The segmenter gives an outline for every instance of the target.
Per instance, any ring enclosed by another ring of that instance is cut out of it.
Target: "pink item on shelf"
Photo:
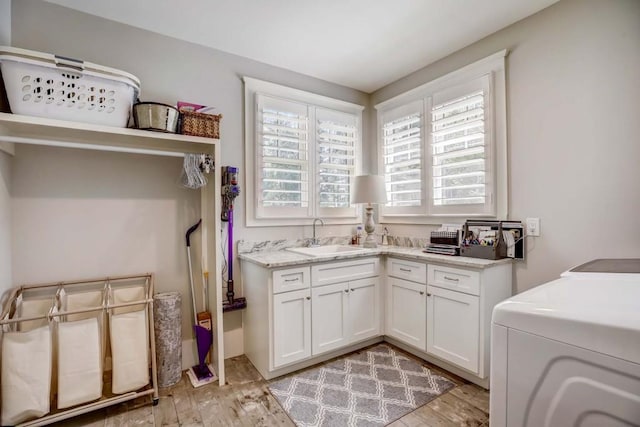
[[[179,101],[178,100],[177,105],[178,110],[192,111],[196,111],[200,109],[204,108],[207,106],[187,102]]]

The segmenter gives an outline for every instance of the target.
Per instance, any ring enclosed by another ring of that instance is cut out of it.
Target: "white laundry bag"
[[[98,399],[102,396],[102,357],[101,340],[98,319],[94,317],[88,319],[59,323],[57,329],[58,345],[58,408],[66,408]]]
[[[52,342],[50,326],[46,325],[31,330],[27,332],[7,332],[3,334],[2,345],[2,382],[1,386],[2,398],[2,425],[14,425],[28,420],[46,415],[50,410],[50,397],[52,369]]]
[[[150,380],[149,371],[149,336],[147,314],[144,304],[114,309],[110,317],[110,338],[112,358],[112,393],[119,394],[136,390],[148,384]],[[113,300],[114,304],[139,301],[144,301],[146,297],[144,287],[131,287],[113,290]]]

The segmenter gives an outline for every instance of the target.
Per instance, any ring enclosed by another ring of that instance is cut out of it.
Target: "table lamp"
[[[366,217],[364,227],[367,235],[362,247],[369,248],[376,248],[377,245],[373,234],[375,230],[375,224],[373,218],[373,209],[372,204],[385,204],[387,200],[385,182],[384,176],[372,175],[360,175],[354,177],[351,199],[351,204],[367,204],[366,209]]]

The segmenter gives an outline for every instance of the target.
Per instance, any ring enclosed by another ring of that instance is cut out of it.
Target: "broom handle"
[[[190,248],[190,237],[193,232],[201,225],[202,219],[200,219],[196,224],[192,226],[187,230],[186,236],[186,242],[188,259],[188,263],[190,286],[193,309],[194,320],[194,324],[197,325],[197,309],[195,299],[195,295],[193,279],[192,266]]]

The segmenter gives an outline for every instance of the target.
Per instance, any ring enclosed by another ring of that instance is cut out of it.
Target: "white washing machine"
[[[563,273],[560,279],[539,286],[517,295],[497,305],[493,311],[492,326],[490,416],[491,427],[509,426],[550,427],[579,426],[583,427],[640,426],[640,259],[595,260]]]

